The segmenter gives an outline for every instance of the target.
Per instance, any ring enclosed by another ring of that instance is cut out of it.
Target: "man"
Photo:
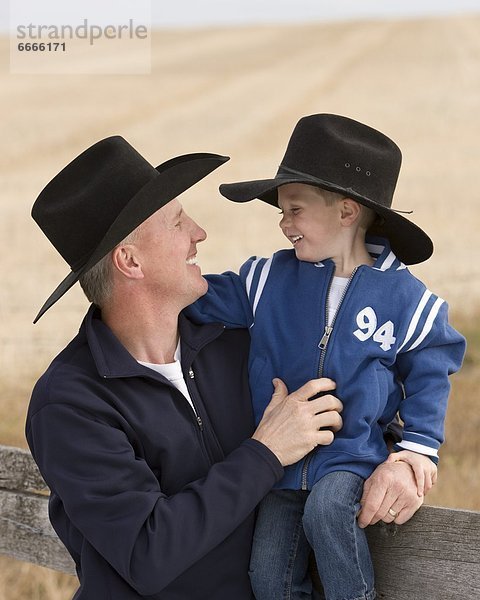
[[[240,329],[227,331],[220,325],[195,326],[181,314],[182,309],[206,292],[207,286],[196,263],[196,246],[207,234],[187,216],[176,198],[228,159],[214,154],[194,154],[178,157],[154,168],[118,135],[98,142],[65,167],[42,191],[31,213],[44,232],[73,269],[43,306],[36,321],[78,280],[92,303],[78,335],[53,362],[35,386],[25,426],[29,447],[51,491],[50,516],[54,527],[75,561],[80,584],[76,600],[155,598],[168,599],[222,599],[243,600],[251,596],[247,572],[255,507],[282,475],[284,466],[295,462],[319,444],[329,444],[341,424],[341,403],[332,395],[305,402],[320,391],[333,391],[334,383],[327,379],[311,381],[290,396],[282,382],[276,379],[274,396],[257,430],[253,430],[247,376],[248,334]],[[418,507],[402,486],[392,489],[392,478],[386,470],[378,477],[377,496],[365,500],[364,519],[370,523],[381,517],[382,505],[390,493],[405,499],[407,513]],[[408,465],[390,467],[411,477]]]

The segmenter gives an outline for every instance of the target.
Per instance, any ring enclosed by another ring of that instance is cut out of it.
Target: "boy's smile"
[[[303,235],[295,235],[293,236],[289,236],[289,238],[292,242],[293,246],[294,245],[302,239],[303,239]]]

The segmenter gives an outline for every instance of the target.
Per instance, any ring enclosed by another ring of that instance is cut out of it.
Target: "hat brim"
[[[157,175],[141,188],[131,199],[119,214],[109,228],[102,240],[90,254],[88,259],[82,267],[69,273],[48,298],[32,322],[36,323],[44,313],[64,295],[78,280],[84,274],[112,250],[137,227],[158,210],[197,183],[217,168],[229,160],[229,157],[208,153],[194,153],[176,157],[167,161],[156,167]]]
[[[419,227],[394,210],[379,204],[373,200],[358,193],[353,188],[344,188],[327,181],[312,177],[304,177],[280,174],[271,179],[222,184],[220,188],[220,193],[229,200],[240,203],[258,199],[278,208],[278,187],[292,183],[301,183],[315,186],[344,195],[372,209],[382,217],[379,223],[375,223],[369,230],[369,234],[387,238],[394,253],[402,262],[408,265],[421,263],[428,259],[433,253],[433,243],[429,236]]]

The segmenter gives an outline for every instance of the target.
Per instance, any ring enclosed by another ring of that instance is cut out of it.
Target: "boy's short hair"
[[[327,206],[333,206],[337,200],[343,199],[345,196],[339,193],[330,191],[317,186],[312,186],[317,194],[323,198]]]
[[[359,205],[361,209],[359,224],[366,231],[379,219],[379,215],[373,210],[353,199],[350,199]],[[316,191],[322,198],[327,206],[332,206],[336,201],[349,197],[342,194],[327,190],[317,186],[313,186]]]
[[[368,231],[371,226],[375,223],[381,219],[381,218],[374,210],[367,207],[359,203],[361,207],[360,226],[366,230],[364,231]]]

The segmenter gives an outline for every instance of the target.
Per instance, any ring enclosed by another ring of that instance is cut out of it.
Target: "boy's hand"
[[[417,486],[417,493],[419,497],[425,496],[437,481],[437,467],[433,461],[428,456],[407,450],[403,450],[398,452],[394,452],[390,454],[386,462],[406,462],[411,466],[414,473]]]

